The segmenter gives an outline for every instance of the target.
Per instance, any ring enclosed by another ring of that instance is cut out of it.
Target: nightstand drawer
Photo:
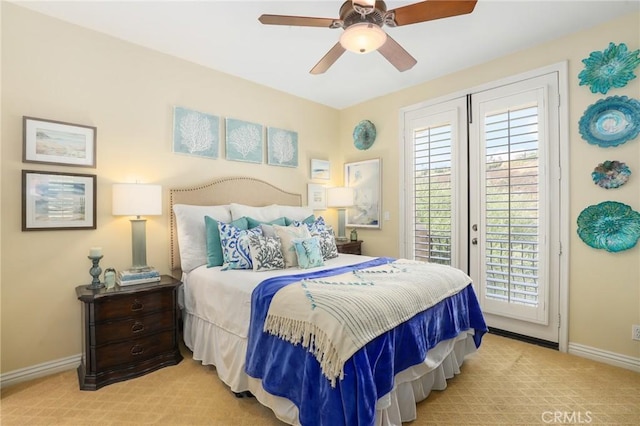
[[[337,249],[339,253],[361,255],[362,253],[361,249],[362,241],[358,240],[359,241],[336,241]]]
[[[136,338],[148,335],[162,330],[173,329],[175,326],[175,314],[165,311],[159,312],[141,317],[131,318],[124,320],[105,323],[94,330],[95,334],[92,337],[90,345],[102,345],[114,341]]]
[[[96,369],[103,370],[120,365],[136,363],[170,351],[175,347],[176,343],[175,339],[176,335],[174,330],[170,330],[142,338],[119,343],[110,344],[96,348]]]
[[[116,297],[106,298],[95,304],[95,321],[114,320],[120,318],[125,318],[142,316],[159,310],[173,309],[174,303],[174,293],[172,289],[166,289],[162,291],[155,291]]]

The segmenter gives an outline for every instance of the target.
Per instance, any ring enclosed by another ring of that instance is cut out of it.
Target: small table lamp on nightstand
[[[344,187],[336,187],[327,189],[327,206],[330,207],[337,208],[339,217],[338,234],[335,240],[342,241],[346,241],[348,240],[345,234],[345,212],[347,207],[353,206],[354,202],[354,192],[352,188]]]
[[[130,271],[135,272],[144,272],[153,270],[153,268],[148,266],[146,262],[146,219],[141,218],[141,216],[154,215],[162,215],[162,190],[160,185],[140,184],[136,183],[134,184],[113,184],[113,198],[112,215],[118,215],[137,216],[134,218],[130,219],[132,230],[132,266]]]

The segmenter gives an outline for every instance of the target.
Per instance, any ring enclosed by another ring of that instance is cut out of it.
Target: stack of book
[[[149,268],[144,270],[126,270],[118,272],[117,281],[118,286],[124,286],[148,283],[161,281],[160,273],[156,270],[152,268]]]

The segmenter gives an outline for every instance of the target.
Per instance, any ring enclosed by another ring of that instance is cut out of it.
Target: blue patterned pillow
[[[322,266],[324,265],[322,253],[320,247],[320,242],[318,237],[312,237],[307,239],[297,239],[293,240],[299,267],[305,269]]]
[[[298,227],[302,226],[306,226],[309,231],[313,234],[315,233],[317,234],[327,229],[326,223],[322,215],[314,220],[309,221],[308,218],[303,221],[293,221],[291,225]]]
[[[262,229],[259,227],[248,230],[242,230],[230,224],[219,222],[218,225],[224,262],[222,266],[222,270],[235,269],[253,269],[249,245],[249,237],[253,235],[262,235]]]
[[[253,270],[257,272],[261,271],[281,269],[285,269],[285,264],[280,241],[278,237],[261,236],[257,235],[251,235],[248,239],[253,266]]]

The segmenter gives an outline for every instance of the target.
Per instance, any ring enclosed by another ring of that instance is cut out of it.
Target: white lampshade
[[[113,196],[112,215],[146,216],[162,214],[162,189],[160,185],[126,183],[124,184],[113,184]]]
[[[345,29],[340,38],[340,44],[346,49],[355,53],[365,54],[376,50],[386,42],[387,36],[385,32],[377,25],[370,23],[363,22],[361,23],[354,24]]]
[[[353,206],[354,202],[354,193],[353,188],[343,187],[336,187],[327,189],[327,207],[342,208]]]

